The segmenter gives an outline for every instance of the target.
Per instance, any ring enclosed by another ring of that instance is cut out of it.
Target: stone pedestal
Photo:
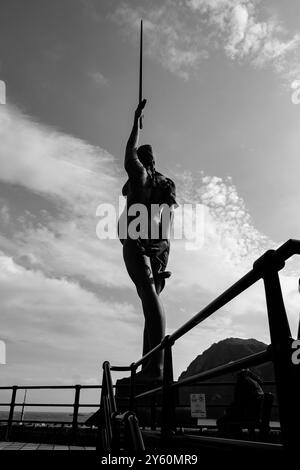
[[[135,409],[133,410],[136,414],[138,418],[140,426],[145,427],[151,427],[160,426],[161,411],[162,393],[158,391],[155,395],[139,398],[135,400]],[[130,378],[126,378],[117,381],[116,384],[115,395],[118,411],[124,412],[130,410]],[[159,386],[159,384],[143,383],[138,382],[135,387],[135,395],[142,393]]]

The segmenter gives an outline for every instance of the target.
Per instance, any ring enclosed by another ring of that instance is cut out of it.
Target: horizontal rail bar
[[[203,381],[199,381],[201,382],[197,382],[189,383],[185,384],[186,387],[190,387],[199,386],[197,387],[223,386],[234,387],[236,384],[236,382],[211,382],[203,383]],[[262,385],[267,387],[268,386],[275,386],[275,382],[271,381],[265,381],[267,382],[262,382]],[[153,391],[156,391],[161,390],[161,386],[157,388],[153,389]],[[140,394],[135,396],[135,398],[139,397],[144,394]],[[149,393],[147,392],[142,392],[145,393]]]
[[[72,427],[72,420],[70,421],[61,421],[35,420],[31,420],[23,419],[22,421],[18,420],[12,420],[12,423],[21,424],[25,423],[40,424],[46,424],[69,425]],[[83,423],[77,422],[79,423],[77,424],[85,424]],[[2,419],[1,421],[3,421]]]
[[[194,375],[173,383],[170,388],[177,388],[193,383],[195,386],[195,381],[203,381],[207,380],[212,377],[216,377],[227,373],[236,371],[244,367],[262,364],[271,360],[271,351],[269,348],[264,351],[257,353],[251,355],[233,362],[222,365],[201,373]],[[162,386],[146,391],[135,396],[136,399],[148,396],[162,391]]]
[[[153,394],[157,393],[162,391],[162,386],[158,387],[154,389],[149,390],[139,394],[134,397],[136,399],[152,395]]]
[[[261,278],[261,273],[257,271],[252,270],[225,291],[183,325],[172,334],[168,337],[170,342],[174,342],[180,338],[192,329],[225,305],[247,289],[251,286]]]
[[[48,403],[25,403],[25,407],[35,407],[39,406],[44,407],[74,407],[74,404],[68,403],[69,404],[61,403],[54,404]],[[15,407],[23,407],[24,405],[24,403],[15,403]]]
[[[194,316],[177,330],[169,336],[167,341],[173,343],[219,309],[232,300],[241,293],[251,286],[261,278],[261,272],[252,270],[224,292],[207,306]],[[164,339],[163,341],[132,365],[135,369],[145,362],[150,357],[156,352],[157,352],[165,348],[166,342]]]
[[[234,386],[236,382],[209,382],[205,384],[204,383],[205,387],[210,386]],[[264,381],[263,384],[265,386],[271,386],[275,385],[275,381]],[[81,386],[81,388],[101,388],[102,386],[98,385],[100,386]],[[198,385],[197,382],[190,384],[186,384],[186,386],[188,386],[203,385],[203,383],[201,382],[198,383]],[[11,402],[7,403],[0,403],[0,406],[10,406]],[[11,387],[0,387],[0,389],[10,390],[13,388]],[[118,384],[118,388],[126,387],[127,389],[127,385],[124,385],[120,384],[119,386]],[[17,387],[18,389],[22,389],[24,387]],[[96,405],[99,406],[99,404]],[[114,387],[115,389],[115,384]],[[20,405],[15,405],[18,406]]]
[[[243,292],[250,287],[262,277],[263,272],[259,269],[254,268],[238,281],[230,287],[182,326],[172,334],[169,337],[169,341],[174,342],[207,318]],[[300,254],[300,241],[291,239],[278,248],[274,253],[274,256],[280,261],[285,261],[295,254]]]
[[[263,270],[260,261],[270,252],[266,252],[263,256],[258,259],[253,265],[253,269],[226,290],[209,304],[196,314],[187,322],[179,328],[172,334],[168,338],[164,340],[135,363],[130,366],[135,369],[145,362],[150,357],[157,352],[165,349],[166,344],[173,343],[180,338],[211,315],[228,303],[247,289],[263,277]],[[277,261],[277,270],[279,271],[284,266],[280,266],[280,263],[284,263],[287,259],[296,254],[300,254],[300,241],[298,240],[290,239],[273,252],[271,259]]]
[[[135,369],[136,369],[141,365],[150,357],[157,352],[158,352],[164,349],[166,344],[163,339],[163,341],[146,354],[140,359],[131,366]]]
[[[110,366],[110,370],[113,371],[131,371],[132,366]]]
[[[197,382],[190,384],[185,385],[188,387],[201,386],[206,386],[204,387],[211,386],[235,386],[236,384],[237,383],[232,381],[228,382],[208,382],[204,384],[203,383],[202,381],[198,383]],[[262,381],[263,386],[271,386],[276,385],[274,381]]]
[[[66,386],[27,386],[21,385],[23,386],[16,386],[17,390],[24,390],[22,389],[32,390],[37,389],[35,390],[50,389],[65,389],[67,390],[71,389],[75,389],[76,385]],[[102,388],[102,385],[98,384],[100,385],[80,385],[81,390],[82,389],[97,389]],[[12,390],[14,386],[0,386],[0,390]]]
[[[237,371],[242,368],[252,366],[258,365],[262,364],[271,360],[271,351],[269,348],[264,351],[250,355],[236,361],[221,365],[214,368],[194,375],[181,380],[171,385],[171,388],[178,388],[186,384],[194,382],[195,380],[199,380],[204,381],[210,378],[218,376]]]
[[[298,254],[299,256],[300,252],[300,241],[295,239],[290,239],[278,248],[275,253],[278,258],[284,261],[288,259],[292,256]]]
[[[216,377],[220,375],[224,375],[230,372],[234,372],[244,367],[258,365],[265,363],[270,361],[271,357],[271,351],[269,348],[264,351],[254,354],[252,354],[236,361],[225,364],[222,365],[198,374],[192,375],[191,376],[173,383],[170,388],[178,388],[191,383],[195,384],[195,381],[202,381],[207,380],[212,377]],[[148,396],[158,392],[162,391],[162,386],[144,392],[134,396],[136,398],[140,398]],[[218,385],[222,385],[221,381]]]
[[[38,406],[45,407],[74,407],[74,404],[72,403],[65,404],[59,403],[15,403],[14,407],[34,407]],[[91,404],[86,403],[82,404],[79,404],[79,407],[91,407],[96,408],[94,407],[99,407],[99,403],[95,404]],[[4,404],[0,403],[0,406],[10,406],[10,403],[6,403]]]

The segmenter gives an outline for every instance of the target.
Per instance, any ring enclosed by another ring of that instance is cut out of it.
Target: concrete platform
[[[36,450],[56,451],[57,450],[70,451],[79,450],[79,451],[88,450],[95,451],[96,447],[90,447],[70,446],[66,445],[46,444],[32,443],[12,442],[8,442],[0,441],[0,450],[10,451],[29,450],[31,451]]]

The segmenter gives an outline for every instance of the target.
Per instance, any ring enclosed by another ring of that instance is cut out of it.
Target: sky
[[[0,79],[6,83],[6,105],[0,105],[0,249],[1,339],[7,346],[7,365],[1,365],[0,384],[95,384],[101,382],[101,364],[105,359],[116,365],[127,365],[141,356],[143,318],[136,292],[125,270],[119,241],[96,238],[97,207],[104,202],[117,205],[126,176],[123,167],[124,148],[130,132],[138,95],[138,46],[140,17],[144,18],[144,95],[147,99],[141,143],[152,143],[156,155],[158,169],[176,182],[179,203],[203,204],[203,244],[188,248],[185,240],[173,240],[169,268],[173,274],[162,295],[167,317],[167,333],[172,332],[249,270],[256,258],[268,249],[277,247],[290,238],[299,238],[300,222],[298,215],[300,160],[300,107],[293,98],[300,85],[300,30],[299,25],[300,5],[297,0],[195,0],[129,1],[101,0],[2,0],[0,8]],[[174,348],[174,369],[176,378],[195,357],[215,342],[228,337],[255,338],[269,343],[270,339],[262,283],[257,284],[179,341]],[[297,330],[299,303],[297,287],[298,261],[293,259],[281,274],[282,286],[293,333]]]

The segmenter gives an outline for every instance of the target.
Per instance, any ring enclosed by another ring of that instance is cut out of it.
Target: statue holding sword
[[[143,345],[143,356],[160,343],[165,335],[165,315],[160,295],[165,285],[165,279],[171,275],[166,269],[170,250],[170,239],[167,235],[170,231],[174,209],[177,205],[176,200],[176,191],[174,182],[156,170],[156,163],[152,146],[148,144],[138,146],[139,137],[146,100],[142,98],[142,22],[141,25],[140,83],[139,103],[134,114],[133,125],[126,147],[124,165],[129,179],[124,186],[122,192],[127,200],[125,211],[127,227],[132,219],[127,213],[133,204],[143,204],[147,209],[148,225],[151,229],[146,237],[131,237],[128,230],[125,236],[119,237],[123,245],[123,257],[129,275],[134,283],[142,305],[145,323]],[[150,357],[136,377],[138,381],[144,382],[162,379],[163,353],[159,352]],[[150,210],[155,206],[161,208],[157,210]],[[160,234],[152,239],[152,233]]]

